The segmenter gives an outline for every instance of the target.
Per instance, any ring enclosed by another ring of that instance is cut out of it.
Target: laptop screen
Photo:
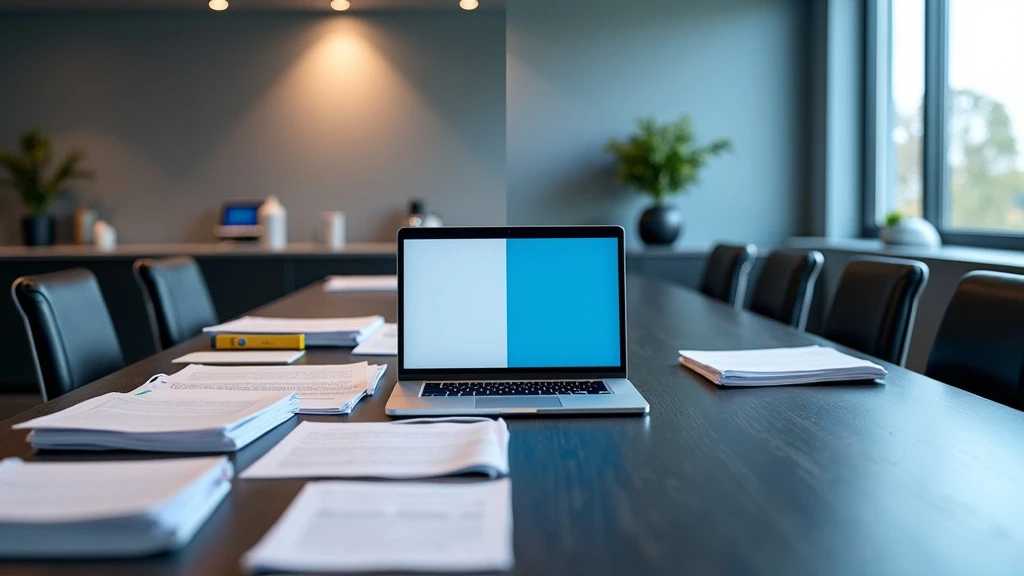
[[[405,238],[402,245],[402,370],[523,370],[585,368],[624,369],[620,301],[620,237],[506,238]]]

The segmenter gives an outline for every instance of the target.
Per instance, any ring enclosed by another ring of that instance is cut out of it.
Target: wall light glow
[[[222,11],[226,10],[229,6],[228,0],[210,0],[208,4],[209,8],[215,11]]]
[[[329,3],[331,8],[336,11],[344,11],[348,10],[351,6],[351,2],[348,0],[333,0]]]
[[[460,0],[459,5],[462,9],[467,10],[472,10],[476,9],[479,5],[479,0]]]

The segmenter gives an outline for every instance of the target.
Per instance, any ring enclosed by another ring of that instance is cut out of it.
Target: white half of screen
[[[405,369],[472,368],[503,368],[508,366],[507,294],[506,271],[506,241],[501,239],[430,239],[428,240],[405,240],[403,262],[403,355]]]

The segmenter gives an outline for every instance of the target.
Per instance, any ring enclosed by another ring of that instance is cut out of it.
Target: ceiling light
[[[329,3],[331,8],[336,11],[343,11],[348,10],[351,6],[351,2],[348,0],[333,0]]]
[[[226,10],[229,6],[228,0],[209,0],[208,4],[209,8],[215,11],[222,11]]]
[[[467,10],[472,10],[476,9],[479,5],[479,0],[460,0],[459,5],[462,9]]]

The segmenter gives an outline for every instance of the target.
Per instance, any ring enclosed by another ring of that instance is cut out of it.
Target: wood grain
[[[516,564],[514,574],[807,574],[1024,574],[1024,414],[889,364],[885,383],[720,390],[676,363],[679,348],[731,349],[824,343],[819,338],[658,281],[632,277],[628,284],[629,377],[652,405],[649,417],[554,417],[510,420]],[[178,553],[130,562],[0,563],[0,575],[239,574],[238,558],[270,527],[301,487],[301,481],[235,481],[233,492],[189,547]],[[208,346],[200,337],[0,424],[0,455],[39,458],[9,425],[107,391],[131,390],[154,373],[172,371],[171,358]],[[301,316],[382,314],[394,320],[393,294],[326,294],[314,285],[261,309],[259,313]],[[392,365],[376,397],[362,401],[347,421],[380,421],[396,373]],[[294,428],[294,421],[279,427],[235,456],[241,470]],[[347,351],[314,349],[303,360],[308,363],[347,362]],[[83,454],[45,455],[46,459],[83,459]],[[123,453],[108,457],[141,457]]]

